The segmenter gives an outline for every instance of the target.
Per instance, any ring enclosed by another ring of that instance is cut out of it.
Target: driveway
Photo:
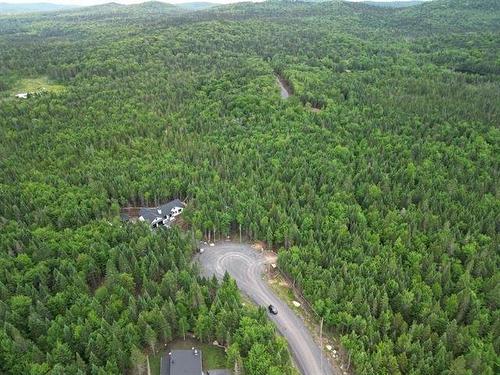
[[[311,335],[304,323],[288,306],[285,302],[278,298],[263,279],[262,275],[267,264],[273,261],[262,253],[255,250],[248,244],[243,244],[232,242],[219,242],[213,247],[205,246],[203,253],[196,256],[195,260],[199,262],[202,274],[209,277],[215,274],[220,280],[226,271],[235,279],[240,290],[258,305],[266,307],[271,303],[279,310],[277,315],[268,314],[269,318],[274,322],[278,330],[287,340],[297,366],[303,375],[334,375],[335,373]]]

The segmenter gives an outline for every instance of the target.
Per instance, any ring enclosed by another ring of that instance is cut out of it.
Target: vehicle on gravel
[[[268,308],[269,312],[274,315],[277,315],[278,313],[278,311],[276,307],[272,305],[269,305]]]

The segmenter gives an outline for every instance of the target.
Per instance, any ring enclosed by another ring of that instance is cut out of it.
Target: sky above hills
[[[4,1],[0,0],[2,2],[13,4],[21,4],[43,2],[55,4],[76,5],[94,5],[106,3],[111,2],[115,2],[123,4],[128,4],[141,3],[145,0],[8,0]],[[248,0],[208,0],[208,2],[212,2],[222,4],[234,3],[244,1],[250,1]],[[198,0],[169,0],[164,2],[174,4],[190,2],[196,1]],[[376,0],[382,2],[389,2],[395,0]],[[348,0],[356,2],[360,1],[367,1],[365,0]],[[249,0],[252,1],[264,1],[262,0]],[[411,1],[409,0],[398,0],[401,1]]]

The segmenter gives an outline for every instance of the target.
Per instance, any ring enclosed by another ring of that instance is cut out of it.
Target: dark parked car
[[[268,308],[269,312],[274,315],[277,315],[278,313],[278,311],[276,307],[272,305],[269,305]]]

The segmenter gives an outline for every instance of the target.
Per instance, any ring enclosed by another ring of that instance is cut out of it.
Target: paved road
[[[263,279],[262,275],[265,265],[268,261],[263,254],[252,249],[250,245],[231,242],[219,242],[213,247],[205,246],[205,251],[197,256],[196,260],[200,263],[202,272],[206,276],[214,275],[221,279],[226,271],[235,279],[239,288],[258,305],[265,306],[272,304],[277,307],[279,314],[275,315],[267,314],[277,327],[279,331],[288,341],[292,354],[299,369],[303,375],[334,375],[334,371],[323,355],[323,371],[321,371],[321,352],[302,320],[289,308],[287,304],[278,298]]]

